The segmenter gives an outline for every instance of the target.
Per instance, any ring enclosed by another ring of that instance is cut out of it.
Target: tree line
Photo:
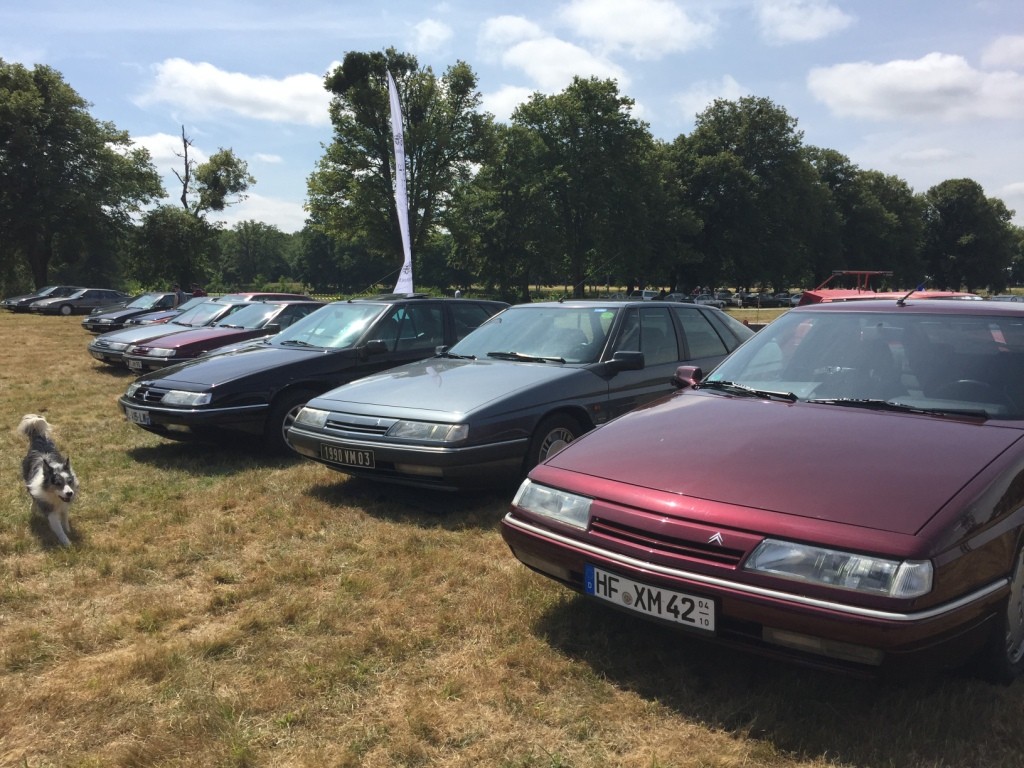
[[[171,203],[147,151],[134,145],[127,133],[89,115],[89,105],[50,67],[0,63],[0,288],[35,287],[54,281],[143,288],[196,282],[216,289],[293,282],[324,292],[347,294],[389,289],[403,260],[394,194],[394,161],[386,80],[389,71],[398,83],[404,126],[410,235],[417,287],[474,289],[514,301],[529,300],[532,286],[553,284],[578,297],[614,286],[651,286],[683,291],[699,285],[778,290],[815,285],[836,269],[891,270],[894,287],[920,285],[1000,292],[1024,274],[1024,229],[1012,224],[1013,212],[971,179],[950,179],[917,194],[899,177],[859,168],[839,151],[805,144],[796,119],[766,97],[716,100],[698,115],[692,132],[669,142],[655,139],[613,80],[577,77],[560,94],[534,94],[503,124],[481,110],[476,74],[462,61],[439,74],[391,47],[383,52],[350,52],[325,80],[334,135],[307,181],[307,222],[296,234],[253,220],[227,228],[208,217],[242,200],[255,180],[232,150],[222,148],[202,164],[189,157],[191,141],[182,128],[179,201]]]

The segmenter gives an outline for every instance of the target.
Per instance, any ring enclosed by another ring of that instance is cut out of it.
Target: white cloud
[[[685,91],[672,96],[672,100],[684,117],[691,120],[706,108],[716,99],[721,98],[735,101],[749,94],[749,90],[743,88],[736,79],[729,74],[716,81],[702,81],[695,83]]]
[[[517,106],[529,100],[534,91],[527,88],[506,85],[493,92],[483,94],[481,100],[482,109],[493,114],[498,121],[507,122]]]
[[[182,136],[163,133],[158,133],[150,135],[137,137],[131,137],[134,143],[143,147],[149,151],[153,163],[161,173],[170,173],[173,168],[183,169],[183,156],[184,150]],[[203,163],[210,159],[208,155],[196,146],[190,144],[189,151],[189,159],[194,160],[198,163]]]
[[[280,164],[284,162],[283,158],[279,155],[275,154],[257,153],[253,156],[258,161],[270,164]]]
[[[283,232],[290,233],[300,231],[305,224],[306,214],[301,203],[263,196],[249,192],[247,198],[238,204],[230,206],[223,211],[209,216],[210,220],[222,222],[229,228],[241,222],[254,220],[275,226]]]
[[[155,79],[147,92],[136,100],[142,106],[160,103],[170,104],[193,116],[204,116],[226,111],[257,120],[312,125],[324,125],[329,123],[328,107],[331,95],[324,88],[322,75],[305,73],[277,79],[224,71],[208,63],[195,63],[174,57],[155,65]]]
[[[422,54],[434,53],[442,49],[453,37],[453,30],[447,24],[431,19],[426,19],[416,24],[413,29],[415,34],[412,46],[415,51]]]
[[[482,24],[478,39],[478,45],[482,52],[496,48],[506,48],[516,43],[526,40],[541,38],[545,36],[544,31],[536,24],[521,16],[504,15],[489,19]]]
[[[827,0],[763,0],[755,7],[762,35],[767,42],[774,44],[783,44],[816,40],[826,37],[851,25],[854,19]]]
[[[501,58],[503,65],[520,69],[529,76],[543,92],[550,93],[558,92],[570,84],[574,76],[599,78],[617,80],[621,92],[630,82],[625,71],[610,61],[594,55],[580,47],[553,37],[519,42],[506,50]]]
[[[559,17],[573,29],[574,33],[593,41],[607,51],[624,50],[637,59],[656,59],[668,53],[688,50],[708,43],[715,29],[711,23],[693,20],[675,3],[668,0],[571,0],[559,10]]]
[[[984,50],[981,62],[986,68],[993,69],[1001,68],[1008,69],[1024,69],[1024,35],[999,37]]]
[[[1024,116],[1024,76],[1009,72],[984,72],[973,68],[960,56],[931,53],[917,60],[897,60],[881,64],[860,62],[813,69],[807,77],[808,89],[837,116],[881,120],[912,119],[954,121],[983,118],[1019,119]]]

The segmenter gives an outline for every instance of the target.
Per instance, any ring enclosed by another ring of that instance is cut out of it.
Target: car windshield
[[[481,359],[506,359],[528,361],[551,361],[571,363],[590,363],[599,360],[609,330],[620,308],[596,304],[592,306],[554,305],[520,305],[512,307],[491,318],[451,348],[448,354]]]
[[[160,301],[164,294],[145,294],[138,297],[125,306],[130,309],[148,309],[153,307]]]
[[[853,311],[788,313],[764,328],[706,377],[699,388],[736,395],[799,400],[832,405],[1009,419],[1024,419],[1024,316],[861,312]]]
[[[356,302],[337,302],[326,305],[299,320],[277,335],[271,343],[275,346],[327,348],[344,348],[354,346],[384,309],[390,305]]]
[[[279,312],[281,306],[272,304],[258,303],[248,305],[216,323],[216,327],[221,327],[243,329],[257,329],[262,327],[274,316]]]
[[[225,314],[226,307],[229,313],[237,311],[247,305],[241,304],[227,305],[221,302],[213,301],[207,301],[190,310],[183,312],[174,318],[171,323],[193,327],[204,326]]]
[[[195,297],[183,303],[178,306],[177,309],[180,313],[193,308],[209,301],[209,297]]]

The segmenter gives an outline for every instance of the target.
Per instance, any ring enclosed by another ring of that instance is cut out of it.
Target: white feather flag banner
[[[404,254],[404,262],[394,290],[395,293],[413,293],[412,265],[408,210],[406,164],[401,110],[395,82],[389,70],[388,75],[388,85],[390,104],[390,113],[395,155],[395,198]]]

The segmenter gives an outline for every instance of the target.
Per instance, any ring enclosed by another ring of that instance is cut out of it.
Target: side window
[[[433,302],[432,304],[409,304],[403,309],[397,335],[396,351],[411,350],[433,350],[436,346],[444,344],[442,307]]]
[[[640,319],[638,310],[635,307],[627,309],[617,336],[613,351],[640,351]]]
[[[672,308],[683,329],[690,360],[691,359],[719,356],[727,354],[728,349],[715,329],[700,311],[688,310],[681,308]]]
[[[482,305],[467,302],[448,302],[451,311],[456,342],[487,320],[490,315]]]
[[[283,330],[299,319],[306,316],[314,309],[319,307],[314,306],[296,305],[291,305],[283,309],[273,321]]]
[[[641,350],[644,354],[645,365],[657,365],[679,361],[678,344],[674,327],[667,309],[662,307],[652,308],[644,307],[641,311]]]

